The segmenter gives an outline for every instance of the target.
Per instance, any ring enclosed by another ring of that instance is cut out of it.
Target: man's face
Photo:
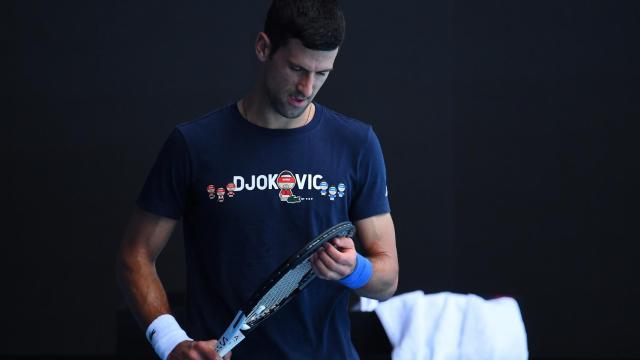
[[[312,50],[305,48],[298,39],[290,39],[287,43],[279,48],[265,63],[265,84],[268,98],[274,110],[284,117],[293,119],[302,115],[324,83],[333,67],[334,62],[339,49],[328,51]]]

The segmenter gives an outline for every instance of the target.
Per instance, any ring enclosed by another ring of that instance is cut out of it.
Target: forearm
[[[136,208],[125,232],[116,263],[116,271],[119,284],[132,312],[144,330],[147,326],[160,315],[170,313],[169,303],[164,289],[156,271],[155,261],[167,242],[176,224],[176,220],[158,216],[140,209]]]
[[[395,245],[395,233],[390,213],[377,215],[355,222],[363,247],[363,253],[367,258],[361,258],[356,251],[352,238],[342,237],[334,238],[330,244],[325,244],[311,257],[311,264],[316,275],[322,279],[339,281],[343,285],[355,290],[357,294],[366,297],[382,300],[390,298],[396,292],[398,280],[398,268],[397,251]]]
[[[356,293],[362,296],[381,300],[385,300],[391,297],[397,289],[399,268],[395,237],[395,231],[391,215],[388,213],[360,220],[356,224],[362,245],[363,250],[362,255],[366,257],[371,263],[373,268],[373,272],[371,277],[364,287],[355,289]]]
[[[123,256],[118,259],[117,267],[118,281],[121,289],[133,314],[136,318],[142,329],[146,329],[151,322],[159,316],[163,314],[170,313],[170,308],[166,293],[156,271],[154,263],[144,259],[128,258]]]
[[[368,256],[367,258],[371,263],[373,267],[373,272],[371,277],[365,286],[354,290],[356,293],[361,296],[383,301],[391,297],[396,292],[398,281],[398,264],[396,258],[387,254],[382,253]]]

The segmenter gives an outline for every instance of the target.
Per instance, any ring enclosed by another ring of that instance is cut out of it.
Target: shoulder
[[[316,104],[322,109],[325,123],[330,132],[338,136],[343,136],[347,138],[352,142],[362,143],[366,142],[373,134],[373,130],[371,125],[366,123],[361,120],[345,115],[320,104]]]
[[[233,122],[235,114],[235,103],[231,103],[208,113],[200,116],[192,120],[178,124],[175,129],[182,135],[187,142],[197,141],[201,139],[211,139],[212,135],[217,133],[221,130],[229,127]]]

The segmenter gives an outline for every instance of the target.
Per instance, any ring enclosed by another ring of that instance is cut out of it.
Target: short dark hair
[[[314,50],[333,50],[339,47],[344,39],[345,27],[344,15],[337,0],[273,0],[266,17],[264,31],[269,38],[272,45],[271,54],[273,54],[291,38],[299,39],[306,48]]]

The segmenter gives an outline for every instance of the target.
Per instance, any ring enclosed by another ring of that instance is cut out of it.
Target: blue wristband
[[[373,273],[373,267],[370,261],[365,257],[357,253],[356,265],[352,273],[344,278],[338,281],[338,282],[347,287],[354,289],[359,288],[367,284]]]

